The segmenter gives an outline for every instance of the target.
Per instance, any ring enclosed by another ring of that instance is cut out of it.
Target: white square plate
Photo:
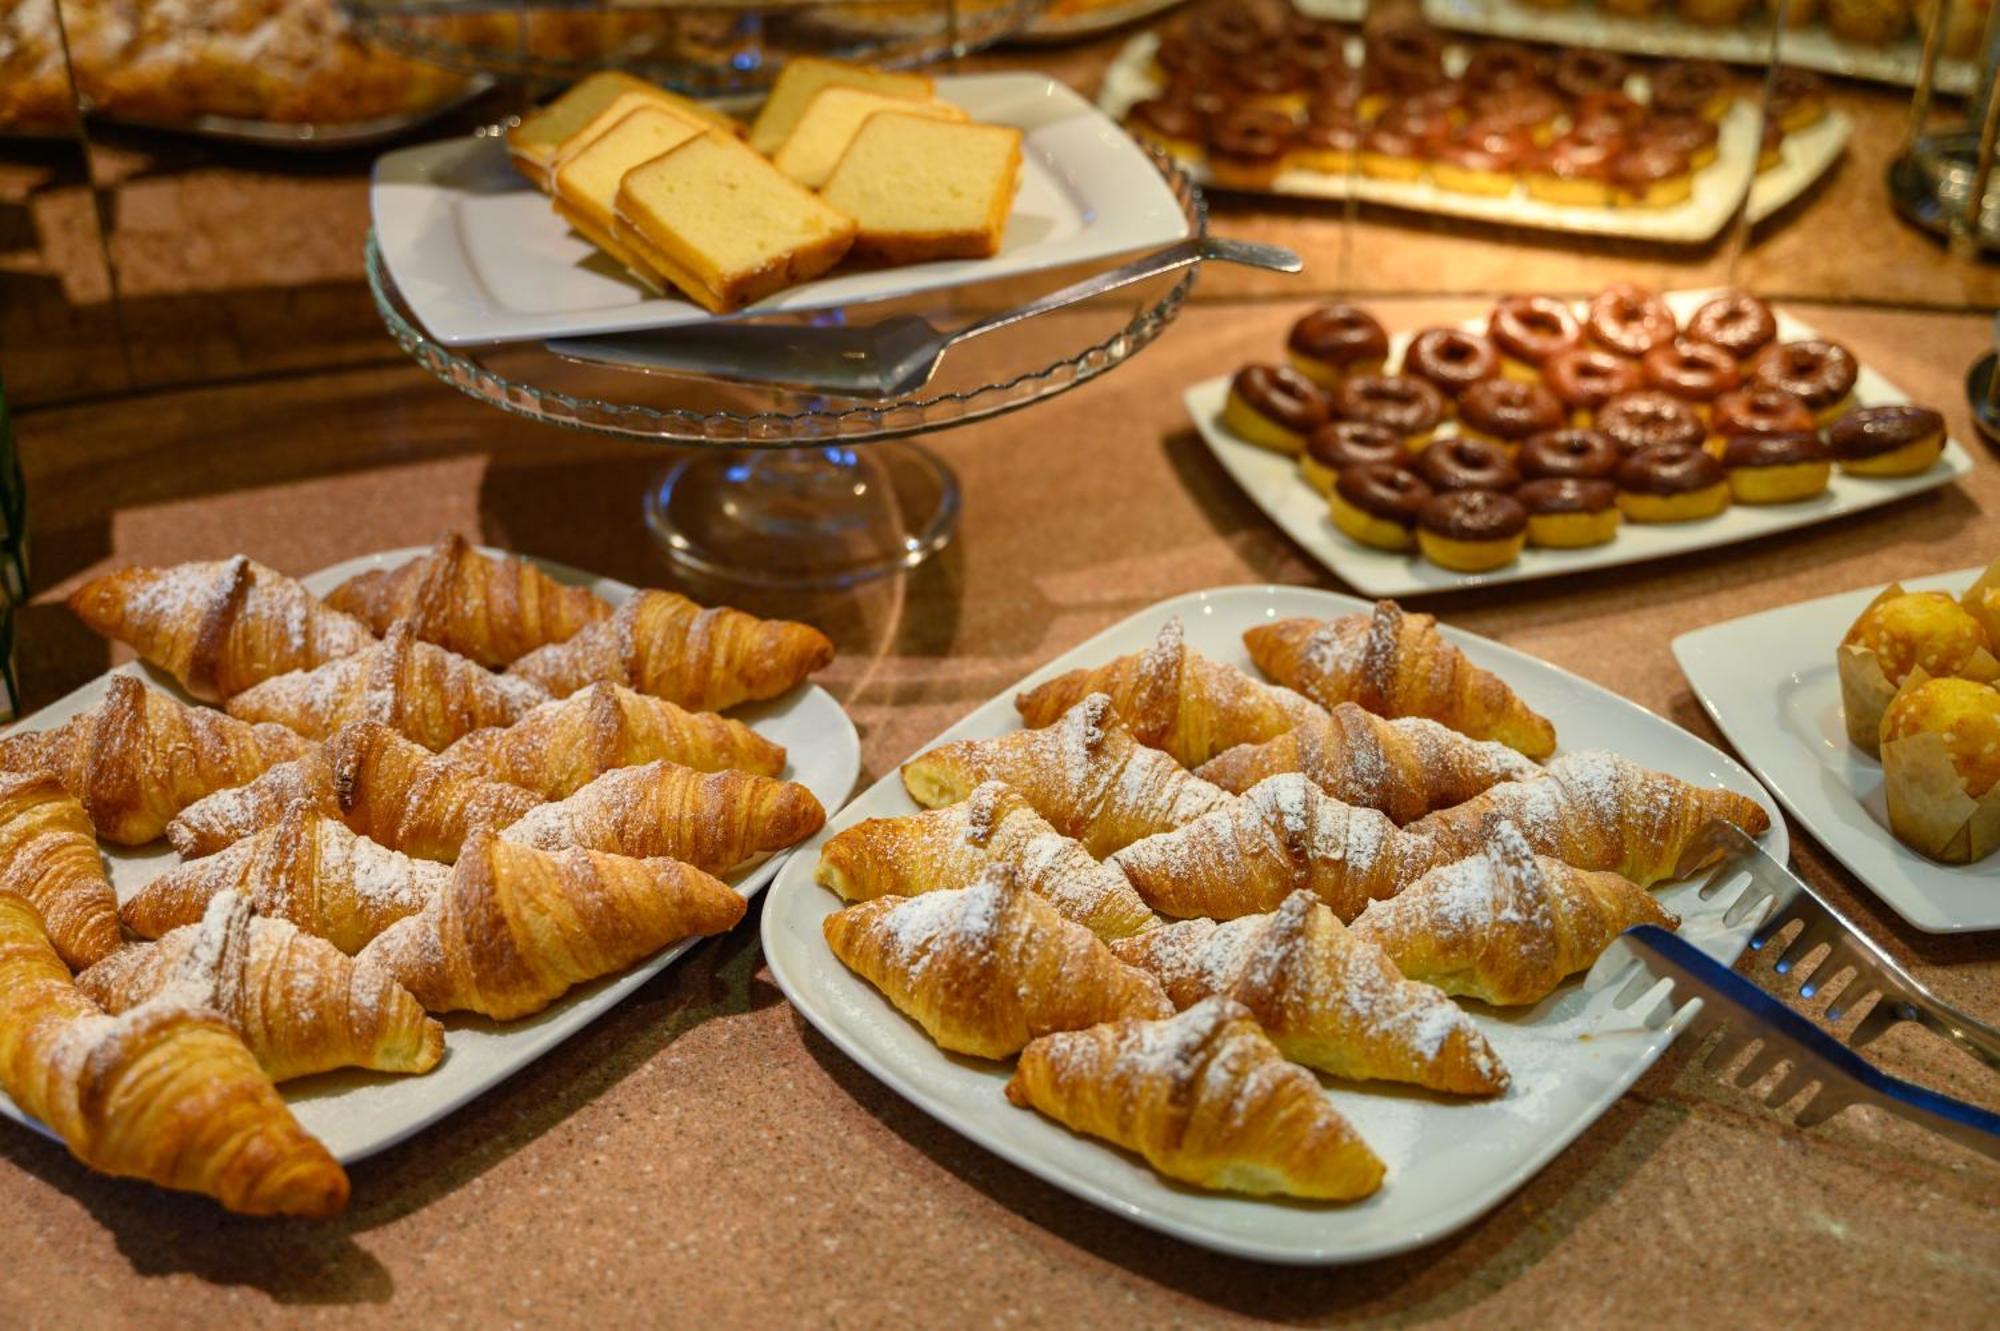
[[[1403,596],[1517,582],[1706,550],[1839,518],[1945,485],[1971,472],[1971,458],[1956,441],[1948,441],[1940,461],[1924,473],[1909,477],[1878,479],[1848,476],[1836,469],[1826,493],[1808,502],[1765,506],[1733,505],[1715,518],[1680,524],[1622,523],[1615,539],[1602,546],[1572,550],[1528,548],[1512,565],[1482,574],[1459,573],[1412,554],[1378,550],[1353,541],[1332,524],[1325,499],[1306,483],[1292,459],[1241,440],[1220,423],[1230,379],[1224,376],[1190,386],[1183,397],[1200,435],[1218,461],[1259,508],[1320,563],[1351,586],[1371,596]],[[1909,397],[1863,363],[1854,395],[1859,406],[1909,402]],[[1683,322],[1716,291],[1667,292],[1666,300]],[[1819,336],[1815,329],[1777,310],[1780,340],[1790,341]],[[1392,336],[1390,361],[1398,364],[1413,330]],[[1468,321],[1462,327],[1483,332],[1481,321]]]
[[[1780,800],[1825,847],[1911,926],[1935,934],[2000,928],[2000,860],[1955,867],[1933,861],[1898,842],[1889,830],[1880,763],[1852,746],[1846,734],[1834,653],[1848,628],[1881,589],[1881,584],[1703,627],[1674,639],[1672,651],[1696,695],[1731,743]],[[1906,590],[1961,592],[1979,576],[1980,567],[1904,582]]]
[[[678,944],[628,970],[575,989],[539,1014],[504,1025],[466,1014],[445,1017],[446,1055],[436,1068],[424,1075],[395,1075],[343,1070],[285,1083],[279,1088],[300,1122],[346,1165],[376,1154],[432,1124],[525,1067],[614,1006],[699,941]],[[805,784],[829,811],[849,795],[861,769],[858,735],[842,708],[826,691],[810,683],[780,698],[730,713],[789,751],[784,777]],[[180,860],[163,841],[142,848],[102,847],[121,902]],[[355,573],[421,556],[426,548],[410,547],[351,560],[301,579],[312,590],[322,595]],[[104,694],[104,675],[27,718],[17,729],[47,729],[96,704]],[[632,586],[536,559],[535,563],[561,581],[585,585],[615,604],[634,593]],[[740,893],[751,898],[772,880],[789,852],[782,852],[730,880]],[[178,695],[172,679],[138,662],[117,668]],[[0,1114],[46,1132],[0,1092]]]
[[[503,140],[476,135],[388,153],[375,164],[371,197],[374,227],[389,274],[431,336],[455,346],[656,329],[712,321],[719,317],[685,300],[654,295],[566,225],[510,164]],[[1039,74],[996,74],[939,78],[936,93],[980,121],[1013,126],[1024,132],[1022,178],[1001,250],[992,259],[944,261],[890,268],[845,270],[774,294],[731,317],[840,307],[1010,277],[1168,245],[1185,238],[1187,221],[1166,182],[1141,148],[1108,118],[1061,83]]]
[[[1684,1021],[1653,1029],[1608,1005],[1612,992],[1571,981],[1534,1008],[1503,1011],[1467,1006],[1514,1076],[1509,1093],[1488,1102],[1458,1101],[1406,1087],[1336,1083],[1327,1094],[1389,1166],[1387,1181],[1374,1197],[1346,1206],[1262,1200],[1203,1191],[1166,1181],[1133,1156],[1009,1104],[1001,1094],[1010,1066],[943,1054],[918,1027],[833,956],[823,940],[821,921],[843,903],[813,881],[818,849],[827,836],[862,819],[917,811],[892,771],[842,811],[786,864],[764,908],[763,943],[774,977],[800,1012],[862,1067],[940,1122],[1057,1187],[1139,1224],[1216,1251],[1289,1264],[1342,1264],[1408,1251],[1459,1229],[1502,1201],[1593,1122],[1666,1049]],[[1775,814],[1766,849],[1783,861],[1788,841],[1769,798],[1743,768],[1692,735],[1596,685],[1483,638],[1445,629],[1475,663],[1500,673],[1532,707],[1555,720],[1567,748],[1603,747],[1692,781],[1719,784],[1757,799]],[[1145,609],[1023,679],[1024,690],[1066,670],[1145,648],[1166,618],[1182,617],[1190,647],[1251,669],[1240,634],[1255,624],[1287,616],[1331,617],[1368,610],[1367,603],[1321,590],[1249,585],[1184,595]],[[1730,930],[1720,917],[1737,890],[1733,883],[1704,903],[1685,882],[1659,890],[1660,900],[1682,915],[1684,936],[1726,965],[1744,950],[1749,924]],[[992,736],[1019,728],[1010,688],[933,741]]]

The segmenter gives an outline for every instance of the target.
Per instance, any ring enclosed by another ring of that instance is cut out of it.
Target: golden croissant
[[[1433,615],[1407,614],[1392,601],[1380,601],[1372,611],[1325,622],[1300,617],[1255,626],[1243,635],[1251,657],[1265,674],[1330,709],[1348,700],[1384,717],[1425,717],[1477,739],[1496,740],[1536,760],[1547,758],[1557,746],[1554,725],[1528,708],[1501,679],[1474,665],[1440,633]]]
[[[408,857],[356,834],[339,821],[299,801],[288,807],[276,824],[217,853],[170,868],[125,902],[120,911],[125,924],[143,938],[159,938],[172,929],[199,922],[214,897],[229,890],[244,893],[259,914],[284,919],[352,955],[395,922],[418,912],[447,883],[450,871],[441,865]]]
[[[541,805],[505,827],[501,839],[550,851],[574,846],[628,857],[676,859],[709,873],[726,873],[766,854],[789,847],[818,831],[825,823],[825,810],[806,786],[733,771],[704,773],[662,761],[609,771],[560,802]]]
[[[617,685],[601,683],[540,706],[510,726],[477,731],[455,742],[442,757],[468,770],[536,792],[551,800],[563,799],[609,770],[661,760],[702,771],[738,770],[772,778],[784,768],[787,751],[738,721],[711,713],[686,711],[678,705]]]
[[[325,1148],[300,1127],[243,1042],[220,1015],[159,998],[116,1017],[107,1016],[80,991],[46,938],[33,908],[11,894],[0,893],[0,1085],[22,1110],[54,1131],[78,1160],[94,1170],[212,1196],[232,1211],[321,1217],[340,1212],[348,1196],[347,1177]]]
[[[362,619],[378,635],[398,621],[408,622],[418,637],[490,667],[505,666],[538,647],[567,640],[587,625],[610,616],[612,607],[587,589],[561,584],[529,563],[511,556],[496,558],[482,553],[454,533],[424,555],[393,568],[371,570],[347,579],[326,597],[328,605]]]
[[[1181,826],[1230,800],[1228,793],[1192,775],[1164,753],[1140,745],[1115,715],[1110,698],[1101,693],[1087,696],[1049,727],[944,744],[903,764],[904,787],[917,803],[931,809],[963,800],[983,781],[998,780],[1010,786],[1060,833],[1080,841],[1091,855],[1102,857],[1138,839]]]
[[[398,624],[377,644],[359,653],[307,670],[273,678],[228,699],[229,713],[243,720],[277,722],[311,738],[325,739],[349,722],[375,720],[428,748],[438,750],[482,727],[511,724],[548,698],[528,682],[493,674],[469,660],[417,639],[406,624]]]
[[[1353,920],[1371,900],[1390,896],[1434,863],[1428,845],[1403,834],[1384,814],[1335,801],[1299,773],[1274,776],[1183,827],[1135,842],[1111,857],[1150,906],[1169,917],[1228,919],[1275,910],[1294,890],[1309,890],[1345,921]]]
[[[1110,944],[1115,955],[1157,977],[1178,1009],[1218,995],[1242,1003],[1287,1058],[1342,1078],[1392,1080],[1462,1095],[1492,1095],[1508,1087],[1508,1074],[1493,1049],[1469,1018],[1437,988],[1406,979],[1382,948],[1357,936],[1309,892],[1290,894],[1274,912],[1219,923],[1207,919],[1187,920]]]
[[[1328,794],[1348,804],[1379,810],[1399,824],[1470,799],[1501,782],[1530,779],[1541,770],[1530,759],[1498,742],[1474,740],[1426,718],[1383,719],[1352,703],[1342,703],[1329,714],[1324,713],[1269,741],[1230,748],[1196,769],[1196,775],[1232,792],[1244,792],[1272,774],[1301,772]]]
[[[1433,864],[1460,858],[1485,847],[1487,823],[1498,817],[1512,820],[1534,851],[1580,868],[1615,872],[1645,887],[1674,876],[1680,858],[1715,820],[1729,821],[1754,836],[1768,830],[1769,817],[1758,802],[1725,789],[1699,787],[1603,751],[1584,751],[1556,758],[1538,779],[1502,784],[1459,806],[1434,813],[1409,825],[1405,831],[1428,840],[1434,846]]]
[[[1173,1011],[1156,979],[1119,961],[1092,932],[1068,920],[1002,868],[994,866],[968,886],[909,897],[884,896],[856,904],[823,919],[823,932],[834,955],[920,1024],[940,1048],[995,1060],[1012,1055],[1037,1036],[1125,1017],[1158,1017]]]
[[[1107,940],[1153,928],[1158,921],[1121,872],[1092,858],[1080,843],[1064,837],[1007,785],[989,781],[975,788],[963,802],[909,816],[863,820],[832,837],[822,847],[815,878],[850,902],[889,895],[908,896],[970,884],[992,863],[1002,866],[1065,917]]]
[[[1325,715],[1320,707],[1293,691],[1262,683],[1241,670],[1205,657],[1186,646],[1181,620],[1170,618],[1148,650],[1124,656],[1099,667],[1071,671],[1015,698],[1025,726],[1036,729],[1051,724],[1083,698],[1096,692],[1109,696],[1114,711],[1140,743],[1163,751],[1190,769],[1237,745],[1267,741],[1305,722]]]
[[[1040,1038],[1027,1046],[1005,1091],[1010,1102],[1142,1155],[1160,1174],[1208,1189],[1342,1201],[1364,1198],[1380,1188],[1385,1166],[1328,1099],[1313,1074],[1288,1062],[1240,1003],[1215,996],[1168,1020],[1124,1020]]]
[[[240,555],[221,561],[187,563],[165,568],[129,568],[89,581],[69,598],[70,609],[96,632],[131,645],[140,656],[171,674],[195,697],[212,701],[225,699],[268,679],[348,656],[373,645],[376,638],[360,620],[334,610],[294,580]]]
[[[728,607],[705,608],[683,596],[665,591],[644,591],[631,596],[610,618],[585,628],[567,641],[544,647],[516,661],[510,672],[543,687],[551,696],[564,697],[594,682],[617,683],[698,711],[722,711],[739,703],[778,697],[833,660],[834,646],[819,630],[796,622],[762,619]]]
[[[0,773],[0,892],[15,893],[37,912],[48,936],[65,963],[75,967],[89,966],[120,946],[117,901],[82,806],[51,777],[32,773]]]
[[[1354,924],[1351,933],[1380,945],[1407,977],[1498,1005],[1523,1005],[1538,1002],[1569,975],[1588,968],[1620,932],[1642,922],[1677,928],[1678,920],[1643,889],[1617,874],[1575,868],[1535,854],[1513,824],[1501,820],[1492,826],[1484,852],[1432,870],[1393,899],[1371,905]]]
[[[220,1014],[237,1030],[266,1074],[276,1082],[343,1067],[402,1073],[423,1073],[435,1066],[443,1055],[443,1028],[407,993],[377,969],[358,962],[282,919],[253,916],[249,899],[231,890],[213,897],[201,922],[169,931],[159,941],[125,947],[77,976],[78,987],[107,1011],[118,1014],[161,996],[197,1003]]]
[[[44,772],[54,777],[82,803],[99,837],[118,845],[141,845],[156,839],[179,812],[213,792],[242,785],[273,766],[309,751],[311,743],[279,725],[249,725],[211,709],[191,708],[125,674],[111,674],[101,703],[51,730],[18,733],[0,741],[0,770]]]
[[[467,1010],[505,1021],[537,1012],[575,985],[620,970],[678,941],[730,930],[745,913],[746,901],[720,881],[688,865],[665,859],[636,859],[573,848],[553,853],[501,841],[482,828],[467,843],[446,887],[430,900],[422,912],[391,927],[365,949],[359,960],[382,968],[432,1012]]]

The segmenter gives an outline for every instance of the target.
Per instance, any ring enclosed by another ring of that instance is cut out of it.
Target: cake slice
[[[653,269],[702,306],[718,314],[732,311],[785,287],[815,278],[843,258],[854,239],[855,222],[785,176],[761,155],[734,139],[706,132],[627,172],[616,195],[614,235]]]
[[[566,142],[590,125],[614,102],[623,97],[646,98],[677,114],[738,134],[742,127],[727,115],[652,85],[630,74],[608,70],[584,78],[550,103],[526,116],[506,135],[510,156],[516,167],[539,189],[549,191],[555,161]]]
[[[907,113],[879,111],[868,117],[825,185],[821,197],[856,222],[855,255],[897,264],[952,258],[985,258],[998,252],[1013,203],[1021,161],[1020,131],[995,125],[941,121]]]
[[[565,163],[586,150],[634,112],[644,110],[671,116],[698,133],[709,127],[704,120],[662,101],[654,95],[655,90],[649,89],[622,93],[559,145],[551,169],[552,182]]]
[[[814,189],[822,187],[865,122],[878,112],[897,110],[907,114],[949,121],[964,121],[967,115],[956,106],[935,100],[916,101],[848,87],[829,86],[816,93],[772,160],[781,171],[804,186]]]
[[[792,58],[783,67],[749,132],[749,145],[767,156],[774,154],[786,140],[816,94],[828,85],[856,88],[887,96],[921,101],[931,99],[935,87],[929,78],[921,74],[884,72],[862,66],[811,57]]]
[[[586,147],[560,158],[553,177],[553,207],[574,229],[656,289],[666,280],[614,234],[614,202],[626,172],[708,132],[681,116],[661,107],[643,106],[627,114]]]

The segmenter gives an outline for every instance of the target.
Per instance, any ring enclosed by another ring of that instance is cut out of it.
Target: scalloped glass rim
[[[798,448],[902,438],[998,416],[1052,397],[1109,372],[1151,343],[1180,313],[1200,265],[1185,268],[1171,289],[1109,337],[1044,366],[970,390],[824,410],[745,413],[662,409],[581,397],[517,381],[481,363],[478,353],[520,349],[521,343],[453,350],[432,341],[403,303],[384,265],[371,227],[366,246],[366,274],[378,312],[397,343],[435,377],[475,399],[522,417],[569,428],[663,444],[745,448]],[[1187,175],[1164,155],[1148,147],[1148,156],[1171,186],[1195,237],[1207,233],[1206,202]]]

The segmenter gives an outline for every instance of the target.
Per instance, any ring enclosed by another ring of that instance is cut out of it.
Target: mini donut
[[[1578,477],[1550,477],[1527,482],[1512,494],[1527,511],[1527,538],[1531,545],[1544,548],[1574,549],[1606,544],[1616,536],[1621,516],[1617,503],[1617,489],[1609,480]]]
[[[1787,434],[1815,429],[1813,414],[1799,398],[1783,390],[1752,385],[1721,395],[1711,405],[1711,424],[1716,434],[1722,436]]]
[[[1715,162],[1719,149],[1719,131],[1715,122],[1699,115],[1688,113],[1675,113],[1651,117],[1638,133],[1638,142],[1642,144],[1663,144],[1688,156],[1691,170],[1700,171]]]
[[[1573,132],[1560,137],[1532,154],[1523,167],[1528,195],[1541,201],[1569,206],[1608,207],[1613,202],[1612,164],[1623,147],[1622,135],[1599,140]]]
[[[1351,71],[1346,62],[1346,35],[1339,27],[1296,15],[1282,39],[1285,59],[1301,72],[1307,84],[1318,87],[1329,70]]]
[[[1550,296],[1516,296],[1505,297],[1498,301],[1489,319],[1488,335],[1502,355],[1502,372],[1527,381],[1539,381],[1541,367],[1551,356],[1580,344],[1582,333],[1580,325],[1568,303]]]
[[[1303,450],[1306,437],[1330,419],[1331,412],[1325,394],[1309,380],[1290,367],[1253,364],[1239,370],[1231,383],[1222,418],[1224,426],[1241,439],[1283,454],[1296,455]]]
[[[1719,348],[1687,338],[1678,338],[1647,353],[1641,360],[1642,373],[1648,386],[1693,403],[1700,411],[1720,396],[1737,388],[1742,379],[1735,359]]]
[[[1366,311],[1351,304],[1335,303],[1312,310],[1293,324],[1287,338],[1287,360],[1293,368],[1329,390],[1350,374],[1380,372],[1388,352],[1388,337],[1382,325]]]
[[[1776,337],[1776,322],[1768,304],[1744,292],[1732,292],[1709,300],[1697,309],[1687,324],[1686,335],[1693,340],[1720,347],[1740,361],[1751,358]]]
[[[1371,85],[1401,95],[1437,86],[1445,82],[1442,41],[1432,30],[1418,23],[1399,23],[1379,29],[1366,38],[1363,71]]]
[[[1910,403],[1857,408],[1837,420],[1828,432],[1828,442],[1844,473],[1878,477],[1911,475],[1928,469],[1941,457],[1944,441],[1944,418],[1934,410]]]
[[[1733,100],[1731,76],[1723,65],[1712,59],[1674,60],[1655,70],[1650,77],[1650,106],[1655,113],[1688,113],[1699,114],[1711,120],[1720,120]]]
[[[1251,56],[1261,51],[1274,34],[1264,16],[1247,5],[1224,5],[1201,8],[1189,16],[1187,32],[1193,42],[1227,56]]]
[[[1526,133],[1475,122],[1431,144],[1431,178],[1437,187],[1458,192],[1497,197],[1511,194],[1515,184],[1515,170],[1533,147]]]
[[[1643,387],[1641,370],[1638,362],[1595,347],[1575,347],[1551,357],[1542,366],[1542,381],[1569,413],[1572,425],[1591,425],[1597,409],[1613,398],[1637,391]]]
[[[1825,116],[1827,84],[1820,75],[1796,66],[1780,66],[1774,75],[1767,101],[1767,111],[1785,133],[1797,133],[1815,124]]]
[[[1589,339],[1608,351],[1636,359],[1673,340],[1679,328],[1672,311],[1657,295],[1633,283],[1617,283],[1607,287],[1591,300],[1586,311],[1584,327]]]
[[[1378,463],[1358,463],[1340,471],[1329,494],[1329,515],[1337,529],[1363,545],[1386,550],[1406,551],[1416,547],[1415,528],[1418,515],[1434,494],[1420,478],[1401,467]]]
[[[1364,81],[1361,72],[1353,66],[1330,64],[1313,72],[1308,104],[1308,117],[1316,117],[1331,109],[1358,112],[1364,90]]]
[[[1184,161],[1199,161],[1203,157],[1206,120],[1188,102],[1179,98],[1162,96],[1144,99],[1133,104],[1126,114],[1126,125],[1134,137]]]
[[[1509,491],[1523,479],[1504,449],[1494,444],[1460,436],[1435,440],[1416,457],[1415,470],[1434,491],[1441,493],[1469,490]]]
[[[1206,141],[1208,165],[1215,186],[1226,189],[1267,190],[1281,172],[1295,132],[1294,118],[1271,108],[1242,105],[1209,122]]]
[[[1730,503],[1730,487],[1721,461],[1699,446],[1661,445],[1640,450],[1624,458],[1616,475],[1618,505],[1629,520],[1645,523],[1672,523],[1711,517],[1723,511]]]
[[[1410,457],[1400,435],[1381,426],[1355,421],[1333,421],[1320,427],[1307,436],[1299,461],[1304,479],[1323,494],[1329,493],[1339,472],[1350,466],[1369,464],[1408,465]]]
[[[1690,199],[1693,188],[1693,166],[1687,154],[1666,143],[1642,138],[1619,152],[1610,165],[1614,197],[1619,206],[1652,209],[1673,207]]]
[[[1551,128],[1563,113],[1564,103],[1541,87],[1523,86],[1516,88],[1480,93],[1470,102],[1471,121],[1497,129],[1525,132],[1534,141],[1544,141],[1550,136]]]
[[[1420,331],[1409,343],[1403,358],[1403,373],[1429,382],[1448,398],[1455,399],[1474,384],[1499,375],[1499,354],[1490,340],[1483,336],[1453,327],[1432,327]]]
[[[1706,428],[1692,406],[1672,395],[1652,390],[1642,390],[1615,398],[1596,409],[1593,420],[1594,427],[1611,439],[1626,455],[1656,447],[1700,447],[1707,436]]]
[[[1622,136],[1631,136],[1648,121],[1650,114],[1647,106],[1622,91],[1607,90],[1584,94],[1578,100],[1571,118],[1575,127],[1596,126],[1595,131],[1586,136],[1597,137],[1615,132]]]
[[[1357,112],[1351,108],[1316,102],[1309,107],[1307,118],[1297,129],[1287,161],[1290,167],[1327,174],[1345,176],[1354,169],[1364,128]]]
[[[1782,389],[1797,396],[1815,413],[1816,420],[1824,427],[1847,411],[1858,375],[1858,366],[1852,354],[1843,345],[1822,339],[1809,339],[1768,346],[1752,360],[1748,378],[1753,385]]]
[[[1529,436],[1559,428],[1568,420],[1564,407],[1551,391],[1541,383],[1496,376],[1470,386],[1457,401],[1461,431],[1468,437],[1498,444],[1510,452]]]
[[[1603,480],[1615,475],[1624,455],[1609,437],[1593,429],[1564,428],[1534,435],[1523,442],[1515,461],[1523,477],[1529,480],[1568,478]]]
[[[1370,126],[1363,132],[1357,154],[1357,163],[1362,174],[1371,178],[1412,181],[1421,178],[1424,167],[1425,128],[1385,118]]]
[[[1823,493],[1829,484],[1831,465],[1829,450],[1814,430],[1778,433],[1734,435],[1726,440],[1721,457],[1734,502],[1749,504],[1773,504],[1803,501]]]
[[[1611,52],[1587,48],[1571,48],[1563,51],[1555,58],[1551,72],[1551,80],[1559,92],[1572,98],[1582,99],[1592,94],[1622,92],[1630,73],[1630,65],[1623,57]]]
[[[1490,491],[1471,490],[1435,495],[1419,511],[1416,540],[1423,556],[1439,566],[1463,572],[1483,572],[1515,562],[1525,545],[1528,513],[1521,503],[1507,495]]]
[[[1276,110],[1294,116],[1305,108],[1308,99],[1306,78],[1302,70],[1289,60],[1270,60],[1260,57],[1250,57],[1233,62],[1228,68],[1229,81],[1246,107]]]
[[[1334,393],[1332,402],[1333,412],[1343,419],[1362,421],[1383,426],[1398,433],[1413,452],[1427,445],[1446,408],[1442,395],[1428,383],[1408,375],[1364,374],[1348,376]]]
[[[1539,58],[1531,49],[1519,43],[1506,41],[1481,44],[1471,52],[1461,76],[1464,83],[1475,92],[1507,91],[1527,87],[1538,87],[1541,82]]]

